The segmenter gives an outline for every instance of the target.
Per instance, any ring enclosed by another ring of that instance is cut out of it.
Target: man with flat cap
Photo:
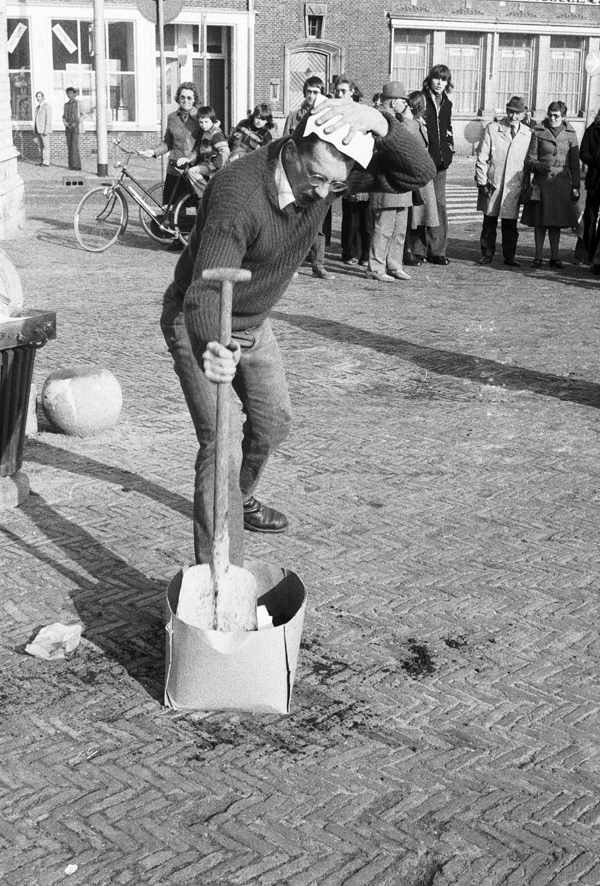
[[[413,202],[411,192],[393,193],[379,191],[370,194],[370,209],[372,230],[368,262],[367,277],[385,283],[391,283],[395,280],[409,281],[410,277],[403,268],[404,247],[407,229],[408,211]],[[400,121],[408,106],[407,97],[408,93],[404,85],[398,81],[391,81],[383,85],[380,110],[393,114]]]
[[[520,265],[515,257],[518,239],[517,221],[519,212],[519,198],[523,181],[525,162],[532,136],[532,130],[523,123],[526,111],[526,105],[522,98],[513,95],[507,103],[506,116],[499,121],[489,123],[486,127],[477,151],[475,181],[478,187],[477,209],[484,214],[480,242],[482,256],[480,265],[491,265],[495,253],[498,217],[501,219],[502,245],[504,264],[515,267]]]
[[[194,528],[196,563],[208,563],[211,557],[216,395],[217,384],[230,384],[240,400],[245,419],[241,446],[236,432],[230,439],[229,515],[230,559],[235,565],[243,564],[243,529],[274,534],[286,530],[287,517],[257,500],[253,495],[269,457],[287,436],[292,415],[281,355],[268,319],[270,311],[280,300],[315,239],[331,203],[342,194],[375,190],[410,191],[432,179],[436,169],[421,141],[392,115],[359,103],[328,99],[313,109],[300,123],[291,137],[276,140],[218,171],[208,184],[188,244],[176,266],[173,282],[165,293],[161,325],[192,416],[200,448],[197,456],[194,504]],[[218,343],[220,287],[202,278],[205,268],[245,268],[253,273],[249,282],[235,284],[233,292],[232,341],[227,348]]]

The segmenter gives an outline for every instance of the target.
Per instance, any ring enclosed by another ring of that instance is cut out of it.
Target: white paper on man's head
[[[327,134],[323,132],[324,128],[341,119],[341,115],[336,116],[323,125],[318,124],[318,113],[308,117],[304,135],[308,136],[314,132],[320,139],[332,144],[342,153],[350,157],[360,164],[363,168],[367,167],[372,157],[374,149],[374,139],[370,133],[357,132],[348,144],[342,144],[343,140],[349,132],[350,126],[347,124],[334,132]]]

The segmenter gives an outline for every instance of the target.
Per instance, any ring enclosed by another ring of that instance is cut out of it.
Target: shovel
[[[217,389],[213,535],[211,564],[198,566],[185,572],[177,609],[177,616],[188,624],[201,629],[225,632],[257,630],[257,598],[259,594],[257,583],[253,573],[229,563],[228,501],[228,438],[229,386],[219,382]],[[219,342],[227,348],[231,341],[232,283],[250,281],[251,272],[243,269],[216,268],[203,271],[203,280],[221,283]]]

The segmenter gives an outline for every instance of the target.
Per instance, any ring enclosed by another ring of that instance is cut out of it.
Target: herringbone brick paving
[[[77,196],[61,187],[61,171],[26,167],[29,227],[3,247],[20,270],[29,305],[58,310],[58,337],[35,358],[38,389],[51,369],[80,362],[110,367],[122,384],[125,408],[116,429],[86,440],[60,437],[40,419],[40,433],[27,443],[25,468],[35,494],[20,508],[1,514],[2,568],[0,582],[2,681],[0,871],[7,886],[44,886],[57,883],[136,886],[314,886],[488,886],[600,884],[599,721],[597,408],[600,404],[597,282],[584,267],[557,273],[478,268],[478,224],[454,230],[449,268],[416,268],[410,284],[389,287],[368,281],[332,260],[338,279],[326,285],[301,272],[275,313],[274,323],[285,357],[295,414],[294,431],[269,468],[259,493],[291,516],[291,532],[280,538],[248,537],[248,554],[295,569],[309,588],[309,605],[291,715],[286,717],[239,714],[177,714],[163,707],[165,587],[177,568],[191,557],[191,489],[195,446],[189,418],[157,326],[160,298],[176,258],[151,244],[134,221],[123,243],[98,257],[77,249],[70,222]],[[53,621],[82,621],[85,629],[81,647],[64,662],[41,663],[22,652],[39,627]],[[531,258],[531,236],[522,234],[520,253]],[[575,243],[563,234],[565,257]]]

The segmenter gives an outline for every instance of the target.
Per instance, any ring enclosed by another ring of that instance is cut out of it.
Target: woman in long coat
[[[550,246],[550,257],[549,266],[560,269],[564,266],[558,255],[561,228],[578,226],[578,207],[580,180],[579,150],[576,133],[566,119],[567,107],[562,101],[556,101],[549,105],[546,119],[534,129],[527,162],[528,168],[534,173],[533,184],[539,188],[539,200],[525,204],[521,222],[535,229],[535,257],[532,263],[533,268],[541,267],[545,235],[547,229]]]
[[[415,267],[423,263],[424,259],[414,254],[413,247],[417,242],[424,242],[426,238],[426,229],[439,226],[436,195],[432,180],[416,192],[413,192],[413,205],[409,210],[409,234],[404,254],[404,264]],[[429,149],[429,138],[424,118],[426,107],[426,99],[423,92],[416,90],[407,96],[409,115],[406,111],[402,116],[403,122],[412,129]]]
[[[595,253],[600,245],[600,227],[597,222],[600,209],[600,110],[591,125],[586,130],[582,139],[580,154],[580,159],[587,167],[585,182],[586,190],[586,200],[584,214],[584,221],[583,240],[590,261],[594,262]],[[594,273],[600,273],[600,269]]]
[[[516,266],[515,256],[518,239],[517,221],[520,207],[519,200],[532,133],[530,129],[522,122],[525,115],[526,107],[522,97],[512,96],[506,106],[506,116],[497,122],[492,122],[487,125],[477,151],[475,179],[479,192],[477,207],[484,215],[480,242],[482,257],[480,264],[490,266],[495,252],[498,217],[501,219],[502,249],[505,264]]]

